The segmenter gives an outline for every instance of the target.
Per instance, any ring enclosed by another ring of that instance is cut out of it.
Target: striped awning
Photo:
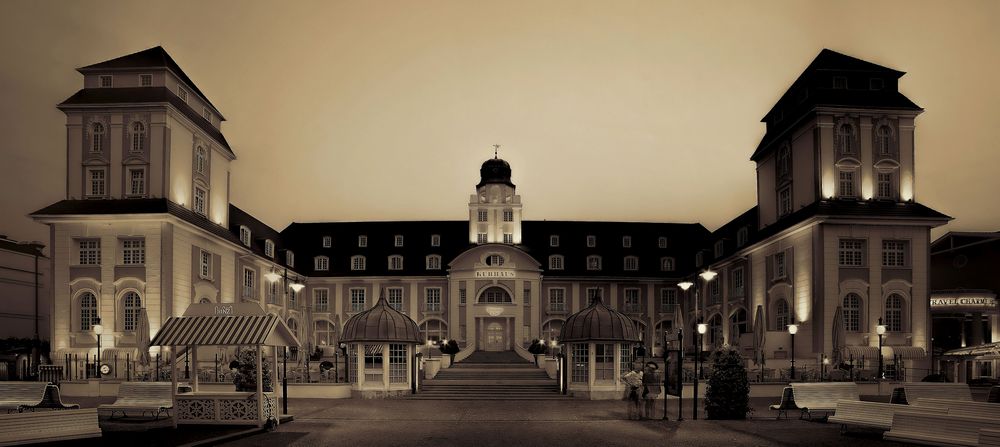
[[[842,351],[842,357],[843,361],[848,361],[852,360],[857,361],[864,359],[870,360],[873,359],[877,359],[879,355],[879,348],[875,346],[845,346]]]
[[[897,357],[903,359],[921,359],[927,356],[924,349],[920,347],[908,346],[884,346],[884,356],[888,358]]]
[[[217,315],[205,316],[188,316],[170,317],[151,341],[151,346],[206,346],[213,345],[228,346],[251,345],[286,346],[301,346],[295,336],[278,316],[271,314],[256,315],[221,316]]]
[[[365,347],[365,351],[367,356],[382,355],[383,351],[384,344],[366,344]]]

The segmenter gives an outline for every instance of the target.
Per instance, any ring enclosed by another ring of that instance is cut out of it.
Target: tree
[[[705,410],[709,419],[746,419],[746,415],[751,411],[749,404],[749,397],[750,389],[745,366],[742,358],[737,351],[724,348],[714,352],[712,356],[713,370],[708,380],[705,397]]]
[[[236,362],[236,371],[233,377],[233,381],[236,387],[236,391],[256,391],[257,387],[256,368],[256,353],[250,349],[239,352],[236,359],[230,364],[231,368]],[[265,362],[262,363],[262,376],[263,391],[268,392],[273,391],[269,363]]]

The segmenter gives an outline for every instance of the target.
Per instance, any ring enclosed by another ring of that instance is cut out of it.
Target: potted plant
[[[453,339],[447,342],[440,345],[439,349],[442,354],[447,354],[450,356],[450,360],[451,364],[454,364],[454,357],[460,350],[458,343]]]
[[[237,391],[257,391],[256,362],[256,353],[251,350],[243,350],[237,354],[236,359],[230,363],[231,369],[234,365],[233,381]],[[269,392],[273,391],[270,368],[268,362],[262,362],[262,376],[263,392]]]
[[[752,411],[749,405],[749,397],[750,389],[743,358],[738,352],[727,348],[724,348],[714,352],[712,356],[712,370],[708,380],[705,397],[705,409],[709,419],[746,419],[746,414]]]

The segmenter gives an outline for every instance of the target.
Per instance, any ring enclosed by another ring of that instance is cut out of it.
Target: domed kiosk
[[[383,290],[377,303],[371,308],[353,316],[345,322],[343,335],[341,340],[346,349],[348,357],[348,380],[352,385],[352,390],[355,395],[364,398],[385,398],[410,393],[412,384],[415,378],[415,348],[422,343],[418,326],[411,318],[391,307],[385,299]]]
[[[568,390],[579,396],[595,400],[600,399],[619,399],[625,390],[621,379],[622,374],[630,370],[634,357],[633,346],[639,342],[639,334],[630,318],[608,307],[597,297],[592,305],[568,317],[564,324],[561,332],[560,341],[565,348],[566,360],[568,367]]]

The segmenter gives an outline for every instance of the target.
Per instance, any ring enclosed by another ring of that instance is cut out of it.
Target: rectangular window
[[[557,235],[550,235],[550,247],[558,247],[560,242],[559,236]]]
[[[325,256],[319,256],[315,258],[314,269],[320,271],[325,271],[329,270],[329,258]]]
[[[207,191],[200,187],[196,186],[194,194],[194,211],[198,214],[203,215],[207,215]]]
[[[122,241],[122,261],[123,265],[145,265],[145,243],[144,239],[126,239]]]
[[[397,247],[403,247],[403,242],[404,240],[402,235],[395,235],[394,238],[394,246]]]
[[[880,78],[870,78],[869,83],[870,90],[882,90],[884,86],[884,80]]]
[[[564,259],[561,255],[554,255],[549,257],[549,269],[554,270],[562,270],[564,267],[563,263]]]
[[[242,297],[249,299],[256,300],[255,286],[256,284],[256,272],[249,268],[244,268],[243,283],[243,292]]]
[[[783,216],[791,213],[792,205],[791,187],[785,187],[779,191],[778,197],[779,207],[779,216]]]
[[[359,288],[350,288],[351,312],[359,312],[365,310],[366,304],[366,290]]]
[[[186,103],[188,100],[188,94],[186,90],[181,87],[178,86],[178,97],[183,101]]]
[[[717,241],[714,245],[714,257],[718,258],[723,256],[724,250],[724,241],[719,240],[721,241]]]
[[[638,258],[634,256],[628,256],[624,258],[624,270],[629,271],[636,271],[638,268]]]
[[[526,287],[523,291],[524,294],[523,297],[524,304],[527,306],[531,306],[531,289]]]
[[[278,285],[277,281],[273,282],[268,282],[266,290],[267,292],[267,302],[271,304],[277,304],[277,295]]]
[[[365,235],[359,235],[358,238],[358,247],[367,247],[368,243],[367,236]]]
[[[389,260],[389,264],[388,266],[389,270],[403,270],[403,256],[390,256]]]
[[[503,236],[503,240],[505,244],[513,244],[513,234],[509,233],[504,233]]]
[[[297,307],[297,292],[293,289],[289,289],[287,290],[288,298],[288,304],[287,302],[288,307]]]
[[[592,305],[598,298],[602,296],[601,289],[599,288],[587,288],[587,300],[588,306]]]
[[[99,76],[100,87],[103,88],[109,88],[113,87],[113,77],[110,75],[103,75]]]
[[[744,268],[735,268],[732,273],[732,292],[734,297],[744,297]]]
[[[199,274],[200,278],[205,279],[212,280],[212,253],[202,250],[199,257],[200,259],[200,263]]]
[[[907,256],[907,241],[898,241],[886,240],[882,242],[882,263],[883,267],[905,267],[907,264],[906,260]]]
[[[332,237],[330,236],[324,236],[322,239],[322,246],[325,248],[331,248],[332,246]]]
[[[289,267],[294,267],[294,254],[293,252],[289,250],[290,251],[286,251],[286,265]]]
[[[549,311],[554,312],[563,312],[566,310],[565,301],[565,289],[559,288],[552,288],[548,290],[549,294]]]
[[[625,312],[630,313],[638,313],[642,311],[640,299],[639,289],[633,288],[628,288],[624,290],[624,308]]]
[[[431,255],[426,258],[426,270],[441,270],[441,258],[436,255]]]
[[[364,365],[364,372],[365,382],[376,383],[382,383],[384,374],[383,367],[383,344],[366,344],[364,347],[365,358]]]
[[[864,241],[856,239],[844,239],[839,241],[838,262],[839,266],[848,267],[860,267],[864,265]]]
[[[79,265],[97,265],[101,264],[100,241],[99,239],[85,239],[78,241],[79,261]]]
[[[786,277],[785,252],[781,252],[774,255],[774,279],[781,279]]]
[[[839,173],[840,197],[856,197],[855,193],[854,170],[841,170]]]
[[[145,168],[129,168],[127,171],[129,181],[128,194],[130,196],[140,197],[145,195]]]
[[[466,304],[466,290],[464,289],[460,289],[459,292],[459,296],[460,304]]]
[[[889,199],[893,198],[892,177],[893,177],[891,172],[877,172],[877,196],[881,199]]]
[[[141,74],[139,75],[140,85],[142,87],[147,87],[152,86],[152,75],[150,74]]]
[[[441,288],[425,288],[425,295],[426,312],[439,312],[441,309]]]
[[[316,312],[329,312],[329,289],[314,289],[314,304]]]
[[[847,78],[842,76],[834,76],[833,79],[833,88],[836,89],[847,89]]]
[[[203,116],[210,124],[212,120],[212,115],[208,108],[203,108]]]
[[[595,346],[595,381],[612,381],[616,378],[615,371],[615,361],[614,350],[615,344],[611,343],[597,343]]]
[[[107,192],[106,185],[106,170],[103,168],[87,168],[87,174],[89,186],[87,190],[89,197],[105,197]]]
[[[389,383],[406,383],[408,378],[407,353],[407,345],[399,343],[391,343],[389,346]]]
[[[632,246],[632,240],[631,236],[623,236],[622,240],[622,244],[623,248],[631,248]]]
[[[488,211],[484,209],[478,209],[477,214],[478,222],[487,222],[488,220]]]
[[[572,344],[572,353],[571,378],[572,382],[581,383],[589,383],[589,367],[590,369],[588,350],[589,344],[585,343]]]
[[[510,209],[505,209],[503,212],[503,221],[506,222],[512,222],[513,220],[513,211]]]
[[[720,281],[711,281],[709,284],[709,289],[711,297],[711,301],[713,304],[717,304],[721,303],[720,285]]]
[[[596,247],[596,236],[590,235],[589,234],[586,238],[586,245],[591,248]]]
[[[403,288],[392,287],[387,289],[387,301],[390,306],[394,309],[401,312],[403,311]]]
[[[661,295],[660,312],[666,313],[673,312],[677,303],[677,290],[672,288],[665,288],[661,290]]]
[[[431,240],[430,245],[433,247],[439,247],[440,245],[440,235],[431,235]]]
[[[477,236],[477,243],[482,244],[484,244],[488,242],[487,234],[485,233],[478,233]]]

